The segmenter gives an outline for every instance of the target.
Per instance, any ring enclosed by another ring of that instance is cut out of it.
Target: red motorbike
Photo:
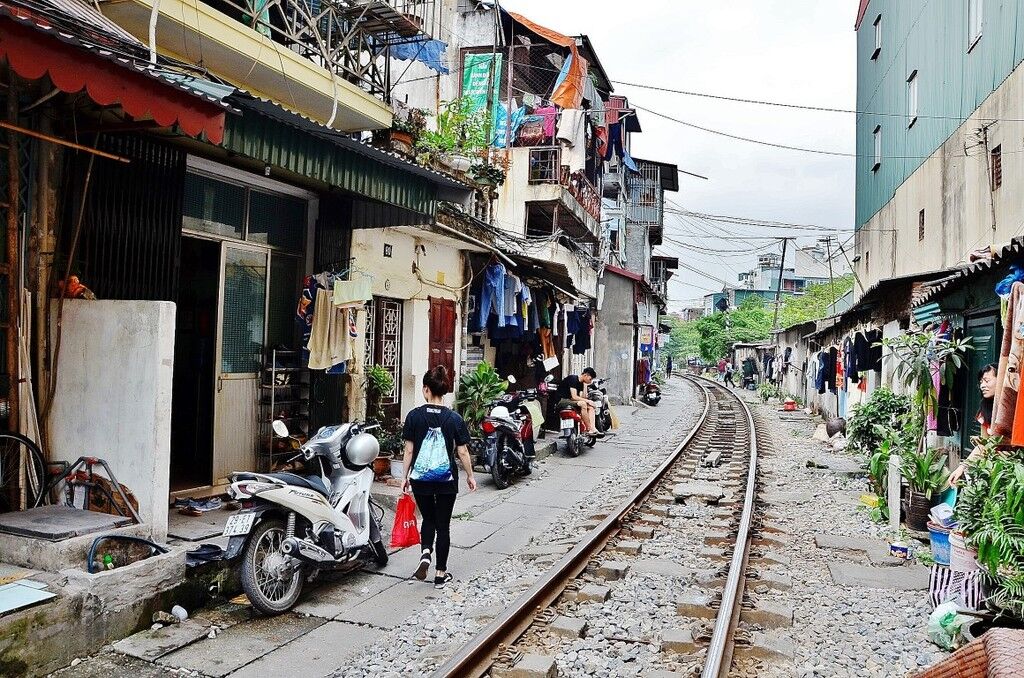
[[[594,447],[597,442],[597,438],[594,431],[590,430],[580,411],[579,406],[573,405],[569,405],[559,408],[561,435],[566,441],[566,451],[569,456],[578,457],[582,452],[584,447]]]
[[[528,389],[504,395],[489,405],[489,413],[481,423],[481,430],[486,436],[477,447],[475,465],[482,467],[485,472],[490,472],[498,489],[505,489],[510,485],[514,476],[528,476],[531,472],[531,463],[535,457],[534,424],[528,403],[536,400],[539,389]],[[513,378],[509,377],[510,383],[516,383]]]

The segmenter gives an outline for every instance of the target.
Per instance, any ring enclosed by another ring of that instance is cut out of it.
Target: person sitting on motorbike
[[[597,430],[595,418],[596,414],[594,403],[587,398],[587,387],[596,377],[596,369],[587,366],[580,375],[570,374],[561,381],[558,391],[559,401],[559,407],[574,406],[578,408],[589,432],[599,438],[605,435]]]

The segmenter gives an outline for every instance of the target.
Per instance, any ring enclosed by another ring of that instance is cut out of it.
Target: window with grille
[[[876,18],[873,24],[874,32],[874,49],[871,56],[871,60],[877,60],[882,48],[882,17],[880,13]]]
[[[536,148],[530,150],[529,159],[529,184],[555,183],[559,182],[559,148]]]
[[[243,239],[246,207],[246,188],[199,174],[190,172],[185,175],[184,210],[183,224],[184,228],[238,239]]]
[[[996,145],[991,151],[991,183],[993,191],[1001,187],[1002,179],[1001,154],[1001,145]]]
[[[925,210],[921,209],[919,213],[918,231],[918,235],[919,241],[923,241],[925,236]]]
[[[228,247],[225,254],[224,275],[221,371],[225,373],[256,373],[259,369],[263,350],[267,275],[267,253],[263,252]]]

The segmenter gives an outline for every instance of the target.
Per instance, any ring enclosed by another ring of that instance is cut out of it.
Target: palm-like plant
[[[486,407],[505,392],[509,383],[501,377],[489,363],[481,362],[475,370],[464,375],[460,379],[458,391],[456,397],[456,406],[465,419],[470,429],[474,432],[478,431],[479,425],[487,413]]]

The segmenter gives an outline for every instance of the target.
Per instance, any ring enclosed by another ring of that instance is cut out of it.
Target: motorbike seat
[[[282,472],[278,473],[270,473],[265,475],[282,481],[289,485],[315,490],[324,496],[329,498],[329,491],[323,482],[322,479],[316,476],[302,476],[288,472]]]

